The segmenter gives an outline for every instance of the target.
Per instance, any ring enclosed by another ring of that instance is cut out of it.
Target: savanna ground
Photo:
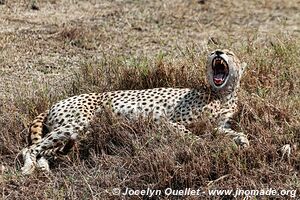
[[[0,198],[5,199],[198,199],[235,199],[232,195],[208,196],[208,189],[289,189],[297,191],[296,198],[300,197],[300,155],[299,151],[300,137],[300,83],[300,2],[296,0],[255,0],[251,1],[207,0],[140,1],[128,0],[121,1],[73,0],[0,0],[0,7]],[[229,139],[213,131],[214,124],[204,118],[190,128],[201,140],[197,140],[192,136],[183,136],[163,125],[159,126],[153,124],[150,119],[142,119],[132,122],[117,118],[109,113],[104,116],[98,116],[93,122],[88,135],[81,137],[80,141],[68,156],[52,159],[50,173],[39,172],[29,176],[22,176],[20,172],[22,160],[18,152],[26,146],[27,126],[35,116],[59,100],[72,95],[121,89],[135,89],[159,87],[197,87],[205,81],[205,61],[207,53],[214,48],[231,48],[243,61],[248,63],[248,70],[241,82],[239,112],[234,119],[233,127],[246,133],[250,141],[250,148],[240,149]],[[146,196],[112,196],[112,188],[119,188],[123,191],[127,188],[139,190],[148,188],[162,190],[167,188],[180,189],[188,188],[199,189],[207,193],[200,196],[156,196],[151,198]],[[289,199],[296,195],[277,196],[258,196],[251,199]],[[292,149],[290,157],[282,155],[280,148],[285,144],[291,144]]]

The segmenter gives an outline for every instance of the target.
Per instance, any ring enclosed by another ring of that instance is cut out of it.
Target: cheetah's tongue
[[[215,83],[217,84],[221,84],[224,80],[224,74],[220,74],[222,73],[218,74],[215,74],[213,78]]]

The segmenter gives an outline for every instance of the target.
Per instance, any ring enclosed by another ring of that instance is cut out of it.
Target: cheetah
[[[89,125],[95,114],[109,108],[114,114],[126,117],[133,118],[150,115],[157,122],[164,120],[172,127],[184,134],[190,133],[186,126],[196,121],[203,112],[209,112],[208,117],[217,121],[218,126],[216,130],[225,134],[231,138],[239,145],[243,147],[249,146],[249,142],[245,134],[241,132],[237,132],[231,129],[229,121],[237,110],[237,93],[240,84],[240,80],[246,66],[246,63],[241,63],[235,54],[228,50],[221,50],[217,49],[208,55],[206,71],[208,85],[202,88],[159,88],[139,90],[124,90],[99,93],[82,94],[68,98],[57,103],[48,110],[40,115],[35,119],[30,127],[29,134],[30,145],[22,150],[24,165],[21,170],[23,174],[30,174],[37,168],[43,170],[49,171],[49,166],[46,157],[62,154],[66,154],[72,147],[77,138],[79,133],[84,133]]]

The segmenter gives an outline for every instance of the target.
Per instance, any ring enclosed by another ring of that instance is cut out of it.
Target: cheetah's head
[[[207,71],[207,79],[213,90],[217,91],[230,92],[239,87],[239,82],[244,70],[246,66],[246,62],[241,64],[239,60],[235,55],[234,53],[228,50],[215,50],[208,56]]]

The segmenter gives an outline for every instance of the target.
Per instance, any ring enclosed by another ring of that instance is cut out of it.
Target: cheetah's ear
[[[247,67],[247,63],[243,62],[242,64],[241,62],[241,67],[240,76],[242,76],[244,72]]]

